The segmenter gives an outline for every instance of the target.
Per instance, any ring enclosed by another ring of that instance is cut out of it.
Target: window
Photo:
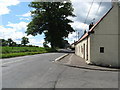
[[[104,47],[100,47],[100,53],[104,53]]]

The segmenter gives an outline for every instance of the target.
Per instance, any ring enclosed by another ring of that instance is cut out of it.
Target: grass
[[[55,52],[58,50],[50,48],[36,47],[0,47],[0,49],[1,53],[0,58],[7,58],[20,56],[31,55],[45,53],[51,52]]]

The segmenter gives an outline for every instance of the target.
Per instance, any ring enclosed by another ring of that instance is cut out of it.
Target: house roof
[[[73,43],[70,45],[75,45],[77,42],[77,41]]]
[[[99,19],[98,22],[95,23],[93,27],[89,30],[87,31],[89,32],[87,32],[78,40],[76,44],[80,42],[86,38],[88,36],[89,36],[90,33],[93,32],[95,27],[105,18],[108,13],[112,10],[113,6],[112,6],[108,12],[104,14],[102,18]]]

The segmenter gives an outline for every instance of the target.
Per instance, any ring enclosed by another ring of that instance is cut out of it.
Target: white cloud
[[[21,15],[17,15],[15,16],[20,16],[20,20],[27,20],[27,21],[31,20],[31,16],[30,18],[31,14],[29,10],[27,13]]]
[[[9,22],[8,25],[5,25],[8,27],[0,26],[0,38],[9,39],[7,38],[12,38],[15,42],[20,43],[19,40],[20,39],[24,36],[25,36],[27,35],[23,32],[25,32],[27,27],[26,28],[27,23],[26,22],[14,23],[16,24],[12,23]],[[30,36],[29,35],[29,37],[30,37]]]
[[[29,18],[20,18],[20,20],[25,20],[29,21],[31,19]]]
[[[82,30],[88,29],[88,25],[78,21],[74,21],[74,23],[70,23],[70,24],[74,29],[75,30],[79,30],[77,31]]]
[[[22,32],[20,32],[13,28],[6,28],[2,26],[0,26],[0,38],[2,38],[6,39],[11,38],[18,43],[20,42],[15,39],[21,39],[24,35],[24,33]]]
[[[44,40],[43,39],[41,40],[40,41],[33,38],[30,38],[29,41],[30,42],[29,45],[36,45],[42,47],[43,47],[43,44]]]
[[[73,13],[77,16],[74,18],[70,17],[71,20],[78,21],[84,23],[87,15],[92,3],[92,1],[90,2],[81,2],[81,0],[72,0],[72,4],[74,9],[74,12]],[[95,0],[90,11],[89,16],[88,14],[87,24],[90,24],[92,22],[93,18],[97,18],[95,19],[97,20],[103,16],[107,11],[109,8],[110,10],[111,5],[110,1],[109,3],[103,2],[102,3],[99,9],[99,11],[98,8],[100,3],[101,2],[95,2]],[[97,14],[97,9],[98,11],[98,12]]]
[[[12,40],[20,44],[21,43],[21,39],[23,36],[28,37],[30,42],[29,45],[34,45],[41,46],[42,48],[44,40],[43,39],[39,40],[34,37],[31,35],[27,36],[25,32],[27,27],[25,26],[29,23],[24,22],[14,23],[10,23],[9,21],[8,25],[5,25],[8,27],[0,26],[0,38],[6,39],[7,41],[8,38],[12,38]]]
[[[20,16],[27,17],[31,16],[31,14],[32,13],[28,12]]]
[[[27,28],[28,23],[24,22],[16,23],[15,24],[10,22],[8,22],[8,25],[6,25],[16,30],[20,30],[25,31]]]
[[[95,20],[95,22],[99,19],[108,11],[111,6],[111,5],[110,3],[102,2],[102,3],[97,14],[96,13],[98,9],[100,2],[99,0],[99,2],[96,0],[94,0],[94,2],[88,17],[86,24],[84,23],[87,15],[91,5],[91,2],[93,1],[89,0],[72,0],[72,4],[74,9],[74,12],[73,13],[77,16],[75,17],[69,17],[67,18],[71,20],[75,22],[74,23],[70,23],[70,24],[73,28],[75,30],[80,33],[80,38],[82,34],[83,34],[84,30],[88,30],[89,23],[90,24],[93,20],[93,18],[97,18]],[[76,32],[72,33],[74,34],[69,34],[68,39],[69,43],[73,43],[74,41],[75,39],[76,41]]]
[[[0,0],[0,15],[9,14],[10,10],[8,7],[14,5],[16,5],[20,3],[18,0]]]
[[[68,39],[67,39],[70,44],[71,44],[75,41],[77,40],[76,34],[78,33],[74,32],[68,35]]]
[[[31,15],[31,12],[29,10],[28,12],[21,15],[15,15],[17,16],[28,17],[32,16]]]

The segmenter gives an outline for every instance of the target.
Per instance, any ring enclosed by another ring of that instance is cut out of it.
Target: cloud
[[[9,27],[14,29],[18,31],[19,30],[26,31],[28,23],[25,22],[15,23],[8,22],[8,25],[6,26],[10,26]]]
[[[99,11],[98,8],[100,3],[100,1],[98,2],[97,0],[93,0],[96,2],[94,2],[90,12],[86,23],[85,22],[86,17],[90,8],[91,4],[92,1],[90,0],[85,1],[87,0],[82,1],[84,0],[72,0],[72,4],[74,9],[74,12],[73,13],[77,16],[75,17],[69,17],[67,18],[71,20],[75,22],[74,23],[70,23],[70,24],[73,28],[75,30],[80,33],[79,37],[81,37],[83,34],[84,30],[88,30],[89,23],[90,24],[93,20],[94,17],[95,19],[94,23],[95,22],[99,20],[97,19],[99,19],[110,9],[111,5],[111,3],[109,2],[102,2],[101,7],[100,5]],[[69,43],[73,43],[74,41],[75,39],[76,41],[76,35],[77,33],[75,32],[71,34],[69,34],[68,39]],[[98,13],[97,12],[98,9]]]
[[[31,14],[29,10],[28,12],[21,15],[17,15],[15,16],[20,16],[21,17],[20,20],[25,20],[30,21],[31,20],[31,16],[30,18]]]
[[[32,13],[28,12],[20,16],[27,17],[31,16],[31,14]]]
[[[74,13],[76,16],[75,20],[79,21],[84,23],[86,18],[91,5],[91,2],[85,2],[87,3],[83,2],[81,2],[77,1],[79,2],[74,2],[72,3],[74,8]],[[108,9],[108,7],[103,5],[105,4],[103,2],[99,9],[98,14],[97,12],[100,2],[94,2],[91,9],[87,19],[87,24],[91,23],[94,17],[95,19],[96,17],[96,20],[99,18],[105,13],[106,9]]]
[[[26,34],[24,33],[26,30],[27,26],[25,25],[29,24],[25,22],[15,23],[10,23],[9,21],[8,26],[7,24],[5,28],[5,26],[0,26],[0,38],[9,39],[7,38],[12,38],[15,42],[20,43],[20,39],[24,36],[26,36]],[[29,37],[30,37],[30,36],[29,35]]]
[[[14,23],[10,23],[9,21],[8,25],[5,26],[7,27],[1,26],[0,27],[0,38],[6,39],[7,40],[9,38],[13,38],[11,39],[19,44],[21,43],[21,38],[24,36],[28,38],[29,38],[30,43],[28,44],[30,45],[34,45],[41,46],[42,48],[44,40],[42,38],[40,41],[31,35],[27,36],[25,32],[27,27],[26,25],[29,23],[24,22]]]
[[[28,17],[32,16],[31,15],[31,12],[29,10],[28,12],[21,15],[15,15],[17,16]]]
[[[70,34],[69,34],[67,39],[70,44],[71,44],[75,41],[77,40],[77,34],[78,33],[74,32]]]
[[[20,32],[13,28],[6,28],[2,26],[0,26],[0,38],[2,38],[6,39],[11,38],[18,43],[21,43],[16,39],[21,39],[24,35],[24,33],[22,32]]]
[[[39,41],[33,38],[30,38],[29,41],[30,41],[29,45],[36,45],[42,47],[43,47],[43,44],[44,40],[43,39]]]
[[[92,3],[93,2],[81,2],[81,0],[77,1],[73,0],[72,3],[74,10],[74,12],[73,13],[77,16],[73,19],[74,18],[70,18],[75,21],[78,21],[84,23],[89,10]],[[111,3],[109,2],[102,2],[102,3],[99,9],[98,9],[100,2],[94,2],[90,11],[89,16],[88,14],[87,24],[90,24],[92,22],[93,18],[96,18],[97,21],[101,16],[102,18],[102,14],[103,16],[107,11],[108,10],[110,9],[111,5]]]
[[[29,21],[31,19],[29,18],[20,18],[20,20],[25,20]]]
[[[74,23],[70,23],[70,24],[73,28],[75,30],[79,30],[77,31],[84,30],[87,28],[88,30],[88,25],[83,23],[79,21],[74,21]]]
[[[16,5],[20,3],[18,0],[0,0],[0,15],[9,14],[10,10],[8,7],[11,6]]]

